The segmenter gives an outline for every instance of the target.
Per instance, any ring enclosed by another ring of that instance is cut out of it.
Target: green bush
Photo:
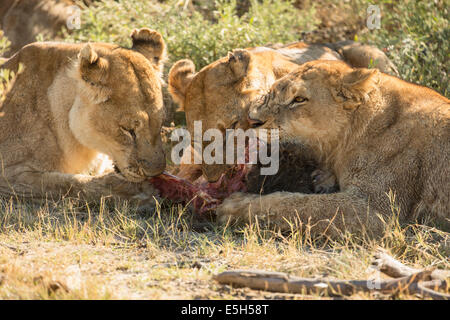
[[[1,105],[5,97],[5,95],[7,91],[10,87],[12,83],[12,81],[14,77],[14,73],[9,70],[5,69],[0,69],[0,108],[1,110]],[[4,53],[9,49],[10,43],[7,38],[3,36],[3,33],[0,29],[0,66],[1,66],[3,62],[2,58],[1,58]],[[1,112],[0,110],[0,114],[1,116]]]
[[[400,1],[384,0],[382,1],[370,1],[380,6],[381,14],[381,24],[380,29],[370,30],[361,36],[361,40],[370,42],[381,48],[387,48],[387,54],[397,67],[402,78],[434,89],[447,97],[450,93],[449,79],[448,77],[450,52],[449,47],[450,32],[448,19],[449,15],[448,0],[425,1],[421,0],[406,0]],[[367,7],[369,2],[361,0],[359,2]]]
[[[0,57],[9,49],[10,45],[10,43],[8,39],[4,36],[2,31],[0,29]]]
[[[218,59],[234,48],[241,48],[274,43],[287,43],[300,40],[300,32],[314,30],[318,24],[316,13],[324,4],[319,1],[315,8],[309,1],[302,1],[302,9],[295,8],[293,1],[267,0],[247,0],[250,4],[248,11],[240,9],[238,16],[236,0],[193,1],[197,6],[185,6],[186,1],[170,0],[161,2],[142,0],[104,0],[96,6],[82,8],[81,29],[65,35],[68,41],[100,41],[117,43],[126,46],[130,45],[129,35],[133,28],[150,27],[162,33],[168,46],[170,61],[168,65],[182,58],[190,58],[200,68]],[[336,9],[336,15],[348,13],[365,19],[367,7],[371,4],[379,5],[381,10],[381,29],[369,30],[364,26],[360,33],[358,41],[369,43],[386,50],[388,56],[398,68],[402,79],[430,87],[447,96],[450,91],[448,75],[449,63],[449,43],[450,33],[448,20],[449,12],[447,0],[424,1],[420,0],[405,0],[401,1],[383,0],[374,1],[362,0],[352,0],[348,3],[337,0],[330,0],[327,4]]]
[[[294,7],[292,1],[262,0],[250,0],[250,7],[248,11],[239,17],[236,12],[236,0],[219,0],[215,2],[213,18],[207,17],[198,10],[186,10],[181,1],[173,0],[157,3],[145,0],[105,0],[100,5],[82,9],[81,28],[70,34],[66,34],[66,38],[70,41],[98,41],[111,42],[123,45],[130,45],[129,35],[133,28],[149,27],[162,33],[168,47],[169,57],[172,62],[185,58],[190,58],[200,68],[218,59],[234,48],[241,48],[279,42],[286,43],[299,40],[300,31],[313,29],[316,24],[314,8],[310,6],[305,10],[300,11]]]

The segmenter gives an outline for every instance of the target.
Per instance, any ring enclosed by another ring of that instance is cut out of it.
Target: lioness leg
[[[293,225],[309,224],[313,235],[325,234],[334,237],[343,232],[360,233],[367,232],[374,235],[381,234],[383,227],[381,219],[368,207],[368,202],[354,193],[348,191],[331,194],[309,194],[278,192],[262,196],[238,193],[225,200],[216,212],[219,220],[224,223],[239,221],[247,222],[257,220],[287,231],[291,230]]]
[[[0,193],[6,196],[15,196],[36,199],[59,199],[62,197],[72,197],[81,199],[85,201],[97,201],[102,197],[109,197],[127,200],[142,200],[147,204],[154,202],[153,196],[158,195],[156,190],[149,182],[137,183],[128,182],[113,173],[97,176],[93,176],[77,174],[70,174],[55,172],[45,172],[27,171],[18,173],[8,178],[2,176],[0,186]]]

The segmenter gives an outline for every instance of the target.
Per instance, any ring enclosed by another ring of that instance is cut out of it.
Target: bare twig
[[[233,271],[227,271],[215,276],[215,280],[223,284],[229,284],[242,287],[249,287],[253,289],[277,292],[292,293],[321,293],[331,295],[351,295],[357,292],[367,292],[378,291],[386,293],[409,292],[411,288],[418,290],[416,286],[410,285],[429,278],[432,270],[427,270],[416,273],[410,276],[396,279],[375,282],[364,280],[344,280],[316,279],[302,278],[290,276],[284,273],[279,273],[254,270],[235,270]]]
[[[449,287],[448,286],[448,282],[440,280],[431,280],[433,281],[429,281],[419,282],[413,285],[417,287],[418,288],[414,288],[415,293],[420,294],[424,296],[428,296],[433,299],[440,300],[450,300],[450,296],[449,294],[445,294],[437,291],[436,290],[440,289],[448,291]]]
[[[372,265],[377,268],[376,269],[393,278],[405,277],[418,272],[419,270],[403,265],[402,263],[390,256],[387,252],[382,249],[378,249],[374,256],[375,259],[372,261]]]
[[[391,256],[383,249],[379,249],[374,256],[375,259],[372,264],[374,266],[381,272],[391,277],[395,278],[409,276],[420,271],[420,270],[406,266]],[[435,269],[430,276],[430,280],[443,280],[450,279],[450,270],[443,270]]]
[[[445,291],[449,290],[449,278],[441,278],[449,271],[431,269],[419,270],[405,266],[384,252],[381,256],[377,255],[377,261],[376,265],[379,266],[381,271],[396,278],[377,281],[365,280],[343,280],[317,279],[294,277],[284,273],[255,270],[237,270],[224,272],[215,276],[214,279],[222,284],[228,284],[240,287],[247,287],[258,290],[289,293],[301,293],[306,294],[315,293],[331,295],[351,295],[357,292],[366,292],[399,293],[420,294],[435,299],[445,299],[450,300],[450,295],[436,291],[440,289]]]

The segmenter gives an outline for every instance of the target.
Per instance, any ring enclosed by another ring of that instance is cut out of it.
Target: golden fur
[[[393,215],[388,194],[395,196],[395,203],[398,207],[401,221],[412,221],[419,219],[423,222],[435,221],[446,230],[450,230],[450,101],[433,90],[406,82],[373,69],[354,69],[341,62],[331,61],[314,61],[306,64],[276,82],[263,102],[252,106],[249,115],[254,123],[264,124],[260,128],[279,128],[281,138],[308,145],[320,163],[337,177],[341,191],[333,194],[315,195],[281,192],[259,197],[251,195],[237,194],[226,200],[216,213],[222,221],[235,220],[246,221],[251,220],[268,221],[286,230],[299,223],[309,223],[312,227],[311,231],[314,235],[325,234],[333,236],[345,231],[353,233],[367,232],[373,235],[381,235],[383,228],[382,219],[386,220]]]
[[[249,105],[264,94],[275,81],[295,69],[300,65],[313,60],[342,60],[359,65],[366,63],[372,59],[383,72],[396,72],[395,68],[383,52],[373,47],[351,42],[339,43],[332,46],[318,45],[310,45],[299,42],[274,49],[263,47],[258,47],[246,49],[236,49],[226,57],[217,60],[196,73],[194,65],[191,60],[181,60],[174,64],[169,73],[169,90],[173,98],[185,111],[188,130],[193,131],[193,122],[201,119],[203,129],[216,128],[223,130],[234,128],[248,128],[247,115]],[[226,168],[226,165],[203,165],[203,172],[210,182],[217,180]],[[184,167],[187,176],[197,177],[200,171],[198,164]]]
[[[144,28],[132,33],[133,49],[125,49],[113,44],[99,43],[77,44],[53,43],[35,43],[25,46],[1,67],[17,71],[19,64],[23,66],[23,71],[19,73],[1,108],[0,127],[0,158],[2,173],[0,180],[0,193],[5,196],[17,195],[37,199],[67,195],[89,200],[97,200],[102,196],[115,196],[127,199],[138,197],[139,193],[145,193],[147,197],[154,194],[153,188],[145,180],[149,177],[159,174],[166,168],[160,133],[164,114],[160,76],[165,47],[161,35],[155,31]],[[112,161],[121,174],[112,172]],[[88,175],[90,171],[97,175]]]

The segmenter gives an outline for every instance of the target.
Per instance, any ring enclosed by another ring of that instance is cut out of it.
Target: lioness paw
[[[233,194],[224,201],[216,210],[217,221],[224,224],[248,221],[253,212],[251,210],[252,204],[260,195],[254,195],[242,193],[237,192]]]

